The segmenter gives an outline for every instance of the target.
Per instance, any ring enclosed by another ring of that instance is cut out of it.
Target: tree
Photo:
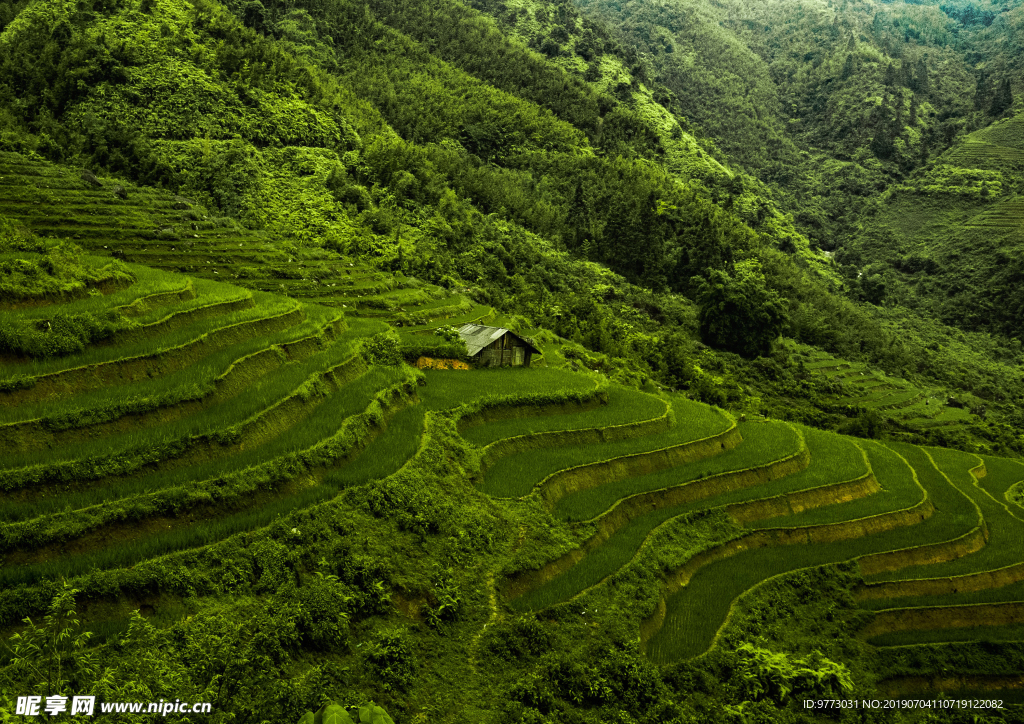
[[[11,657],[9,665],[0,671],[0,683],[11,683],[44,696],[63,695],[70,690],[81,693],[93,684],[99,672],[99,666],[94,653],[88,649],[91,632],[83,632],[76,612],[75,597],[78,592],[62,580],[62,585],[52,599],[42,626],[27,618],[23,619],[28,628],[11,636],[10,643],[4,643]]]
[[[768,288],[759,262],[753,259],[736,264],[733,274],[714,269],[708,270],[707,278],[694,280],[697,290],[700,335],[705,343],[734,352],[746,357],[752,357],[768,354],[773,341],[781,334],[786,320],[786,300],[775,291]]]
[[[1013,102],[1011,86],[1008,78],[1004,78],[1000,83],[994,95],[989,109],[988,114],[994,116],[1000,115],[1011,107]]]
[[[988,74],[982,69],[976,83],[976,90],[974,98],[974,106],[977,111],[983,109],[988,101],[991,90],[990,80]]]
[[[841,80],[847,80],[853,74],[854,68],[853,55],[848,52],[841,73]]]

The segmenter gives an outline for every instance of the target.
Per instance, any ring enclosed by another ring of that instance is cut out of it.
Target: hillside
[[[891,691],[940,672],[968,639],[984,638],[961,685],[984,687],[984,677],[1014,653],[1021,609],[1019,563],[1023,463],[1002,458],[850,438],[768,419],[744,420],[676,394],[611,385],[603,375],[558,369],[556,349],[544,346],[545,365],[532,369],[420,372],[401,363],[403,348],[375,304],[321,306],[292,285],[290,298],[126,263],[118,288],[53,305],[24,305],[6,315],[9,326],[29,330],[32,320],[105,316],[116,321],[109,335],[56,359],[7,360],[4,399],[2,622],[9,632],[24,615],[37,621],[50,605],[75,606],[95,640],[55,645],[67,668],[36,687],[95,693],[108,700],[180,697],[212,702],[216,710],[289,722],[327,696],[352,704],[372,697],[400,722],[444,709],[446,721],[523,719],[572,712],[589,722],[624,707],[635,719],[691,717],[735,696],[782,717],[793,698]],[[818,653],[800,664],[818,672],[815,684],[795,680],[777,691],[750,683],[773,675],[759,657],[780,646],[796,653],[812,641]],[[377,299],[364,266],[335,259],[321,281],[346,291],[317,298],[329,302]],[[716,686],[701,699],[682,697],[682,682],[702,669]],[[288,262],[268,263],[247,284],[271,284]],[[991,612],[985,631],[963,628],[978,607]],[[239,269],[209,240],[210,266]],[[925,647],[930,657],[908,665],[906,646]],[[429,349],[444,349],[437,335],[420,335]],[[434,303],[409,301],[405,315]],[[200,669],[191,652],[208,656]]]
[[[1011,3],[740,2],[646,3],[414,0],[369,3],[184,0],[0,0],[0,720],[17,722],[18,697],[77,693],[112,701],[208,701],[207,721],[308,722],[324,704],[383,706],[392,722],[900,722],[1017,720],[1023,647],[1024,353],[1019,342],[1020,193],[1024,185],[1018,7]],[[469,321],[512,329],[539,349],[530,368],[471,369],[456,329]],[[1002,711],[809,711],[804,699],[942,698],[999,698]],[[151,715],[97,712],[99,721],[151,721]]]

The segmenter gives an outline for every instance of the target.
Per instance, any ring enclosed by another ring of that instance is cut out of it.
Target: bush
[[[127,325],[127,321],[114,312],[101,317],[87,313],[75,315],[60,313],[48,320],[26,320],[11,318],[0,319],[0,352],[35,357],[57,357],[81,352],[91,343],[108,338]]]
[[[346,607],[352,597],[345,594],[337,577],[332,575],[324,576],[319,573],[314,579],[306,583],[298,592],[301,609],[299,623],[305,642],[314,648],[327,651],[344,646],[348,640],[348,624],[349,616]]]
[[[388,629],[377,632],[366,653],[366,660],[376,678],[386,691],[405,690],[411,684],[414,667],[414,658],[404,629]]]
[[[401,364],[403,360],[399,336],[395,331],[390,330],[372,336],[363,343],[363,354],[369,364],[391,366]]]

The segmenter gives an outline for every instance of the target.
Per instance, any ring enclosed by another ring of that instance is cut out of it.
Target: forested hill
[[[6,0],[0,7],[0,131],[3,148],[162,185],[294,246],[312,245],[368,257],[446,286],[475,285],[483,298],[606,355],[620,376],[651,377],[715,401],[836,427],[851,413],[743,361],[769,352],[777,334],[989,402],[991,415],[959,442],[1015,449],[1014,404],[1021,386],[1016,348],[997,339],[974,338],[953,352],[959,333],[930,323],[931,309],[911,304],[881,309],[903,298],[879,293],[880,273],[863,251],[868,219],[905,178],[958,143],[962,134],[1010,113],[1019,55],[1013,44],[1021,10],[1010,6],[798,3],[596,4],[395,0],[391,2],[215,2]],[[705,318],[717,295],[747,300],[723,328]],[[602,263],[618,275],[605,281],[584,262]],[[710,345],[704,364],[693,364],[702,342]]]

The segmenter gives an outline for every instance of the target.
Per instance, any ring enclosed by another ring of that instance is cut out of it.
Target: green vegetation
[[[569,468],[595,464],[620,457],[663,450],[720,434],[731,426],[731,421],[720,411],[693,403],[681,397],[674,397],[671,402],[675,425],[667,431],[644,436],[635,440],[612,442],[596,447],[590,445],[561,447],[548,450],[532,450],[503,457],[486,471],[482,489],[485,493],[499,497],[519,497],[529,494],[534,487],[553,474]]]
[[[11,692],[213,702],[210,722],[619,722],[934,722],[943,711],[809,711],[802,700],[990,690],[1009,701],[1020,684],[1024,506],[1024,383],[1020,301],[1024,150],[1020,79],[1024,17],[1019,2],[680,2],[376,0],[0,1],[0,698],[0,720],[16,720]],[[474,369],[457,329],[467,321],[507,328],[537,346],[531,368]],[[1016,707],[980,718],[1019,720]]]

